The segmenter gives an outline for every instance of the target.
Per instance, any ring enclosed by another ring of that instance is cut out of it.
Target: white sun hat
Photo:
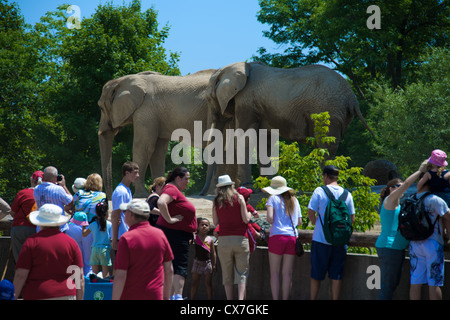
[[[63,215],[63,209],[55,204],[44,204],[36,211],[31,212],[29,216],[29,221],[35,225],[42,226],[61,226],[69,221],[70,217]]]
[[[293,190],[293,189],[287,186],[287,184],[286,179],[280,176],[275,176],[277,177],[272,178],[270,186],[262,189],[262,191],[266,192],[272,195],[279,195],[289,190]]]
[[[223,175],[218,177],[218,184],[216,184],[216,187],[228,186],[229,185],[234,185],[234,183],[231,179],[229,175]]]

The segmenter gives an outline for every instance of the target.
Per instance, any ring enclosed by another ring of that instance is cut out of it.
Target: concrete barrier
[[[341,294],[341,300],[376,300],[379,290],[372,288],[377,276],[376,271],[379,262],[377,255],[348,254],[344,271]],[[247,288],[247,300],[272,300],[270,285],[270,272],[267,247],[259,246],[251,255],[249,276]],[[310,252],[306,251],[303,257],[295,258],[291,299],[296,300],[304,300],[309,299],[310,273]],[[404,300],[409,299],[409,259],[407,258],[404,264],[400,284],[394,296],[395,299]],[[225,292],[222,283],[220,261],[218,261],[218,272],[213,275],[213,300],[226,300]],[[3,272],[8,257],[10,242],[10,236],[2,236],[0,240],[0,272]],[[378,234],[363,234],[355,233],[352,237],[352,245],[356,245],[358,238],[367,242],[363,246],[372,246]],[[327,278],[322,282],[318,299],[331,299],[330,282]],[[207,299],[206,289],[202,278],[199,286],[196,298],[201,301]],[[14,262],[11,256],[5,278],[12,281],[14,277]],[[450,260],[445,260],[445,283],[450,283]],[[191,277],[187,277],[183,295],[190,298]],[[444,299],[450,299],[450,285],[446,284],[442,289]],[[304,241],[308,243],[312,232],[304,230],[301,234]],[[189,272],[192,268],[194,249],[192,245],[189,262]],[[422,295],[424,299],[428,299],[428,290],[425,284]]]

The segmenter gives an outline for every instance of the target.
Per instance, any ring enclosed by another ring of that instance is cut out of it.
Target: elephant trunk
[[[101,157],[102,175],[106,193],[108,199],[111,200],[112,192],[112,149],[115,132],[110,130],[104,132],[100,131],[98,132],[99,137],[99,141]]]

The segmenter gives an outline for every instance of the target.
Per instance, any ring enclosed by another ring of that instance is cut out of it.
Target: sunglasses
[[[401,186],[401,184],[397,184],[393,186],[390,187],[393,188],[397,188]]]

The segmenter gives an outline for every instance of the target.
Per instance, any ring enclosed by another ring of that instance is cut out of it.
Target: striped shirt
[[[57,205],[62,208],[63,212],[62,214],[64,215],[64,206],[70,204],[73,199],[72,195],[67,194],[63,187],[50,182],[43,182],[34,189],[34,198],[38,209],[43,205],[48,203]],[[65,231],[68,227],[66,223],[65,225],[61,226],[61,232]]]

